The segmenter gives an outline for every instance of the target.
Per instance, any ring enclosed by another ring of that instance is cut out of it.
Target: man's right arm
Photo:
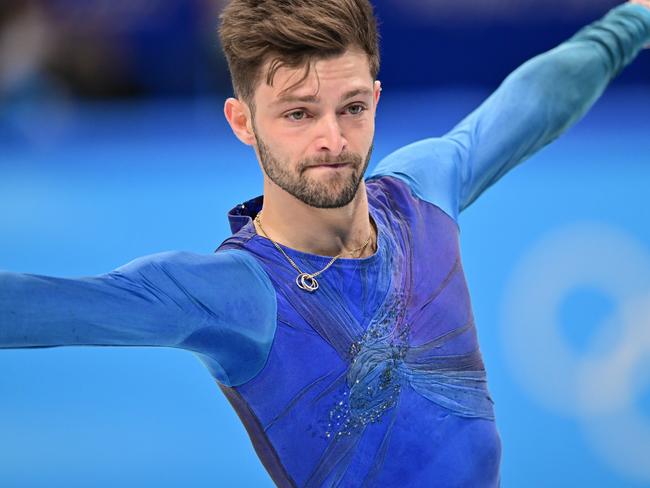
[[[231,386],[243,383],[263,367],[275,331],[276,315],[275,293],[268,277],[253,257],[241,251],[231,250],[209,255],[202,255],[184,252],[167,252],[139,258],[106,274],[72,279],[0,271],[0,348],[25,348],[79,345],[108,346],[163,346],[187,349],[208,358],[211,371],[221,383]]]

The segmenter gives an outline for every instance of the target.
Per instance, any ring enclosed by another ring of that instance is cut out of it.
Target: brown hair
[[[234,91],[237,96],[252,106],[254,92],[261,77],[260,68],[267,60],[271,60],[265,82],[271,86],[275,74],[280,67],[296,68],[305,65],[304,76],[287,90],[300,84],[308,77],[312,61],[342,54],[350,47],[358,47],[367,54],[372,78],[376,80],[380,62],[377,25],[369,0],[232,0],[222,12],[219,30],[220,41],[228,62]]]

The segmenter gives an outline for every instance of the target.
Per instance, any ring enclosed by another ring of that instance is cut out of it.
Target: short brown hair
[[[267,84],[272,85],[275,72],[282,67],[295,68],[306,65],[304,76],[291,87],[296,86],[306,79],[309,73],[312,60],[341,55],[350,47],[358,47],[368,55],[371,75],[374,81],[377,77],[380,62],[377,23],[369,0],[232,0],[225,8],[220,17],[219,37],[228,63],[235,95],[252,105],[254,92],[261,77],[260,68],[267,60],[271,61],[266,77]]]

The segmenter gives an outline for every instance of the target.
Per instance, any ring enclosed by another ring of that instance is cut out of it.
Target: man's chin
[[[331,209],[344,207],[350,204],[354,199],[356,192],[344,191],[346,192],[333,193],[323,194],[325,193],[317,194],[312,193],[307,196],[302,195],[296,197],[308,205],[315,208],[327,208]]]

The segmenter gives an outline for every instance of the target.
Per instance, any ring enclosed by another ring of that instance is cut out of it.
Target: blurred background
[[[262,193],[261,177],[252,151],[237,142],[222,117],[223,100],[232,92],[215,30],[223,0],[1,0],[0,5],[0,269],[68,277],[104,273],[139,256],[172,249],[210,253],[229,235],[226,212],[236,204]],[[502,477],[503,487],[649,487],[650,483],[650,245],[648,186],[650,179],[650,54],[644,52],[612,85],[587,116],[558,141],[509,174],[461,215],[461,244],[479,334],[503,444]],[[76,347],[39,350],[3,350],[0,354],[0,487],[272,486],[236,416],[206,370],[190,353],[173,349]],[[382,34],[382,102],[379,108],[373,165],[392,150],[420,138],[443,134],[496,88],[503,78],[525,60],[553,47],[621,2],[606,0],[374,0]]]

